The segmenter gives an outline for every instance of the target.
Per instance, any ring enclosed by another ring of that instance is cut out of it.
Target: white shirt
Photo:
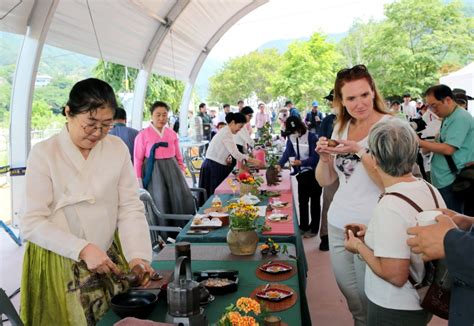
[[[30,153],[27,164],[25,209],[20,220],[21,232],[24,239],[65,257],[78,261],[80,251],[90,242],[107,251],[113,242],[115,230],[118,230],[124,254],[128,262],[135,257],[151,261],[151,242],[143,204],[139,198],[137,180],[134,173],[128,149],[119,137],[108,135],[94,146],[86,160],[70,138],[67,128],[65,126],[60,133],[34,146]]]
[[[403,113],[409,117],[407,118],[415,118],[417,115],[416,106],[416,102],[412,101],[411,101],[407,104],[403,103],[401,104],[402,110]]]
[[[212,139],[206,152],[206,158],[214,161],[223,165],[227,165],[227,159],[229,155],[240,161],[244,159],[248,159],[248,155],[245,155],[239,152],[239,151],[234,140],[234,136],[230,130],[229,126],[225,126],[225,127],[218,131],[216,135]]]
[[[226,115],[225,111],[221,111],[223,112],[219,112],[217,118],[217,123],[224,122],[226,123],[225,117],[226,119]]]
[[[284,109],[281,109],[278,115],[278,119],[280,124],[280,128],[283,132],[284,131],[286,130],[286,126],[285,123],[289,116],[289,112],[287,108],[282,108]]]
[[[428,110],[423,114],[422,118],[425,122],[427,124],[425,130],[422,131],[422,136],[423,138],[430,137],[435,137],[439,134],[441,126],[441,119],[435,114],[430,110]]]
[[[424,274],[424,265],[420,255],[412,253],[406,242],[409,237],[406,232],[407,228],[415,226],[417,222],[415,216],[419,213],[412,206],[400,198],[390,195],[386,195],[380,201],[375,209],[373,218],[369,222],[365,238],[366,245],[373,250],[376,257],[403,259],[410,259],[410,274],[414,276],[416,281],[420,281]],[[379,277],[367,265],[365,276],[365,291],[368,298],[374,303],[387,309],[412,310],[421,310],[418,293],[408,280],[402,288],[395,286]],[[435,203],[427,184],[422,180],[411,182],[402,182],[386,188],[386,192],[398,192],[408,197],[424,210],[431,210],[436,208]],[[436,187],[432,186],[441,208],[447,207]]]
[[[234,135],[234,140],[237,145],[240,145],[244,147],[244,150],[246,150],[246,148],[247,144],[253,147],[254,145],[254,141],[251,137],[250,133],[245,124],[244,126],[238,133]]]
[[[309,147],[308,136],[309,132],[307,130],[307,132],[299,137],[298,136],[297,134],[290,134],[289,138],[293,146],[295,153],[298,154],[298,147],[296,141],[297,137],[298,138],[298,142],[300,154],[300,156],[299,160],[304,161],[302,160],[307,160],[309,157]],[[312,169],[309,167],[305,167],[301,166],[301,172],[303,172]]]
[[[367,224],[373,213],[373,210],[378,200],[381,191],[378,187],[372,180],[359,158],[354,154],[338,155],[334,160],[334,168],[337,173],[339,180],[339,187],[335,194],[332,202],[328,211],[328,223],[337,228],[344,229],[345,224],[354,223]],[[340,137],[336,125],[331,138],[347,140],[348,131],[350,122],[348,122]],[[368,149],[368,136],[357,143],[361,146]],[[379,121],[380,122],[391,117],[385,114]]]

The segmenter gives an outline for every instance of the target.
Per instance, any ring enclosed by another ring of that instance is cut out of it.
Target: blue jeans
[[[446,204],[447,208],[448,208],[462,214],[464,213],[464,199],[458,194],[452,191],[452,183],[451,185],[438,189],[444,200]]]

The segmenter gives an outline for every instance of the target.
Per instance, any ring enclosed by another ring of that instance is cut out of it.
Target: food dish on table
[[[276,263],[268,263],[260,266],[259,269],[263,271],[264,272],[272,274],[277,274],[284,273],[288,272],[292,270],[292,266],[287,265],[282,263],[278,263],[274,262]]]
[[[272,208],[282,208],[287,206],[288,204],[288,202],[280,201],[276,200],[272,202],[271,205]]]
[[[276,191],[266,191],[265,195],[268,197],[278,197],[282,194],[280,192]]]
[[[249,194],[246,194],[240,198],[245,204],[254,205],[260,202],[260,200],[257,196]]]
[[[274,222],[278,222],[287,221],[291,219],[288,214],[280,213],[273,213],[268,216],[268,220]]]
[[[259,298],[271,301],[281,301],[292,296],[293,292],[292,291],[288,291],[276,288],[271,288],[271,287],[267,289],[259,292],[255,295]]]
[[[218,228],[222,226],[222,221],[218,218],[211,218],[211,219],[205,216],[201,216],[203,215],[197,214],[193,219],[191,226],[191,228]]]

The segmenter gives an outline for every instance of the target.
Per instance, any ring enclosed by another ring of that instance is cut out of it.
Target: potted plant
[[[232,254],[237,255],[251,255],[255,253],[258,242],[258,236],[256,230],[258,227],[257,223],[258,213],[258,209],[254,206],[240,201],[238,202],[232,203],[228,206],[230,221],[229,230],[227,236],[227,243]]]
[[[269,186],[277,185],[279,182],[278,175],[278,171],[275,166],[278,164],[278,160],[276,155],[270,154],[267,153],[266,158],[267,156],[267,161],[268,165],[265,176],[266,178],[266,184]]]
[[[258,195],[259,193],[259,186],[263,183],[263,179],[259,176],[255,176],[248,172],[241,172],[238,176],[238,180],[240,183],[240,195],[244,195],[249,193],[253,195]]]

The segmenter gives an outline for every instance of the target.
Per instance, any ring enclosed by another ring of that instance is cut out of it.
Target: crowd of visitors
[[[257,112],[239,99],[234,113],[229,104],[224,104],[221,112],[201,103],[197,110],[203,138],[210,144],[200,152],[204,157],[199,175],[199,186],[212,195],[219,184],[227,178],[238,162],[246,161],[261,168],[265,163],[252,156],[256,138],[262,137],[268,129],[286,144],[276,167],[279,171],[288,163],[297,182],[300,233],[306,238],[321,237],[320,250],[329,252],[333,272],[356,325],[426,325],[433,315],[422,307],[414,284],[423,281],[425,270],[424,261],[445,258],[453,281],[450,311],[450,325],[466,325],[474,323],[474,313],[465,303],[474,300],[474,266],[468,257],[474,253],[473,217],[474,119],[466,109],[470,97],[461,90],[442,85],[432,86],[415,102],[407,92],[402,101],[394,99],[387,105],[367,68],[362,64],[337,72],[333,90],[324,98],[327,114],[323,114],[319,101],[313,101],[309,110],[302,112],[288,100],[279,110],[259,102]],[[140,131],[127,127],[126,111],[118,107],[111,86],[97,79],[86,79],[74,85],[64,110],[67,122],[61,133],[36,145],[30,153],[26,177],[26,204],[20,227],[27,242],[22,283],[22,317],[27,323],[52,324],[93,324],[107,310],[111,295],[124,290],[120,282],[111,287],[109,277],[139,265],[151,272],[151,244],[143,207],[138,197],[138,187],[147,189],[161,213],[194,214],[196,202],[185,179],[186,170],[177,134],[170,122],[170,108],[166,102],[156,101],[150,107],[151,125]],[[418,211],[436,209],[441,211],[434,226],[417,226]],[[419,166],[423,179],[414,176]]]

